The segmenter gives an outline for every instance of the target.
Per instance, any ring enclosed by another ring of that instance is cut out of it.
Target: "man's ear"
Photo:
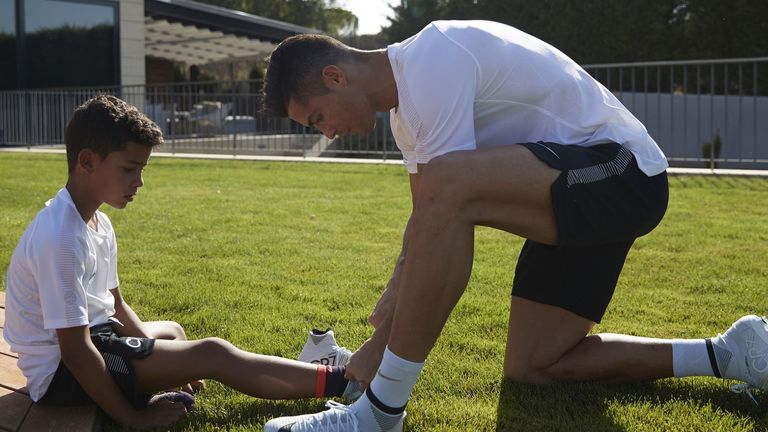
[[[95,169],[100,161],[100,156],[91,149],[86,148],[81,150],[78,154],[77,165],[82,169],[91,174]]]
[[[347,85],[347,78],[345,73],[343,69],[336,65],[329,65],[324,67],[322,71],[322,78],[323,82],[328,89],[332,89],[340,86],[343,87]]]

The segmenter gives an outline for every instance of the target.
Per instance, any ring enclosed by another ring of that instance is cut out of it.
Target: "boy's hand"
[[[205,389],[205,382],[202,380],[196,380],[182,386],[181,389],[183,391],[190,394],[195,394]]]
[[[137,429],[146,429],[160,427],[169,425],[181,419],[187,415],[186,409],[183,403],[174,403],[166,399],[160,399],[150,405],[144,410],[140,411],[128,425],[129,427]]]

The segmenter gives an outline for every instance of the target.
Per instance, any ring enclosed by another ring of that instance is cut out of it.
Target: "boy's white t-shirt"
[[[87,325],[91,326],[106,323],[114,313],[114,298],[109,290],[118,287],[116,239],[109,217],[97,210],[98,231],[92,229],[81,218],[67,190],[63,187],[36,216],[23,234],[12,256],[7,275],[6,312],[3,335],[13,351],[19,354],[18,365],[26,377],[30,397],[37,402],[46,392],[61,359],[56,329]]]
[[[641,122],[628,111],[613,94],[566,55],[547,43],[507,25],[488,21],[437,21],[428,25],[419,33],[401,42],[390,45],[387,50],[398,90],[398,107],[390,112],[393,135],[404,156],[404,162],[410,173],[417,173],[417,166],[448,152],[539,141],[585,146],[611,142],[622,144],[633,153],[641,170],[649,177],[663,172],[668,166],[666,157]]]

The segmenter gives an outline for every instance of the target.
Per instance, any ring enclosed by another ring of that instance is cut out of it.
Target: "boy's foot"
[[[147,405],[151,405],[163,399],[167,400],[174,403],[182,403],[185,407],[186,411],[189,412],[193,410],[195,406],[195,397],[188,393],[181,391],[171,391],[167,392],[164,392],[153,395]]]
[[[341,366],[347,364],[353,353],[346,348],[339,346],[336,341],[332,330],[329,328],[324,331],[313,329],[309,332],[308,338],[298,358],[299,361],[330,366]]]
[[[768,392],[768,322],[765,317],[760,317],[753,315],[749,315],[738,320],[724,333],[708,341],[708,350],[710,354],[710,358],[714,357],[717,365],[716,375],[726,378],[743,381],[756,388]]]
[[[347,406],[333,401],[327,401],[326,406],[330,409],[318,413],[273,419],[265,424],[264,432],[340,432],[401,432],[403,428],[403,421],[405,417],[405,412],[396,416],[390,416],[386,414],[380,413],[383,418],[376,420],[387,429],[378,428],[374,430],[364,430],[360,427],[354,405]]]

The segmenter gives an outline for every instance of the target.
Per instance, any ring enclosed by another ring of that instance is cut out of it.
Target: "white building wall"
[[[120,69],[121,85],[142,85],[146,83],[145,70],[145,48],[144,19],[144,0],[119,0],[120,30]]]

